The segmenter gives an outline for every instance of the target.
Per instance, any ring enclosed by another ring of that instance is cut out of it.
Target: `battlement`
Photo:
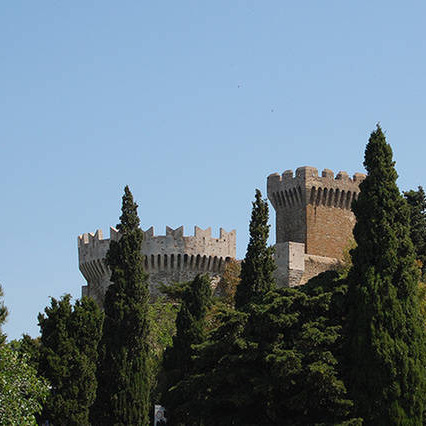
[[[315,167],[305,166],[297,169],[295,175],[292,170],[287,170],[281,175],[278,173],[274,173],[268,176],[267,185],[268,196],[275,210],[291,208],[310,204],[313,205],[321,205],[329,207],[336,207],[344,209],[350,209],[352,201],[357,198],[359,191],[359,184],[365,179],[365,175],[361,173],[355,173],[351,179],[346,171],[339,171],[335,177],[333,170],[324,169],[319,177],[318,171]]]
[[[304,166],[296,169],[295,175],[292,170],[285,170],[281,176],[279,173],[274,173],[268,176],[268,185],[279,182],[288,183],[294,183],[295,179],[299,183],[313,181],[317,183],[323,182],[325,184],[330,183],[330,180],[355,183],[358,185],[361,181],[365,179],[366,175],[361,173],[355,173],[351,179],[346,171],[339,171],[335,178],[333,170],[328,169],[324,169],[320,178],[317,168],[309,166]]]
[[[228,257],[235,258],[236,252],[236,230],[228,232],[221,227],[219,233],[219,238],[212,237],[212,233],[211,226],[205,230],[195,225],[193,236],[184,236],[184,227],[181,226],[175,229],[167,226],[165,235],[155,235],[153,226],[144,231],[143,249],[142,250],[145,255],[156,254],[160,253],[165,254],[171,254],[181,250],[188,254],[201,255],[214,253],[215,256]],[[99,253],[106,254],[111,240],[119,241],[120,235],[118,230],[110,226],[110,238],[104,238],[102,230],[98,230],[94,233],[85,233],[78,236],[78,245],[80,261],[92,256],[99,257]]]
[[[336,175],[332,170],[324,169],[320,175],[315,167],[304,166],[297,169],[295,173],[291,170],[287,170],[281,175],[277,173],[269,175],[267,183],[268,197],[276,212],[276,240],[277,244],[289,242],[303,243],[307,254],[340,259],[346,247],[350,244],[355,218],[351,210],[352,202],[357,199],[360,191],[359,186],[366,176],[361,173],[355,173],[351,179],[346,171],[339,171]]]
[[[185,237],[183,225],[175,229],[167,226],[165,235],[155,235],[153,226],[145,231],[141,251],[144,256],[144,268],[150,275],[151,291],[156,293],[156,284],[160,282],[167,283],[192,279],[199,273],[207,273],[214,277],[222,273],[227,262],[236,256],[236,230],[227,232],[220,227],[219,238],[212,237],[211,227],[204,229],[194,226],[194,235]],[[110,231],[110,238],[103,238],[102,230],[98,230],[94,233],[86,233],[78,236],[78,244],[79,266],[80,270],[88,282],[88,286],[84,287],[84,294],[89,294],[101,304],[106,290],[109,284],[110,272],[105,262],[106,256],[111,240],[119,241],[120,237],[119,231],[111,226]]]

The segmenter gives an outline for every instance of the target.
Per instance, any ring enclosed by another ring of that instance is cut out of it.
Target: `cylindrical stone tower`
[[[158,292],[158,285],[191,280],[199,273],[208,273],[214,280],[218,280],[223,272],[226,262],[236,256],[236,231],[226,232],[221,227],[219,238],[211,237],[211,228],[204,230],[196,226],[193,236],[183,236],[183,226],[175,229],[166,226],[166,235],[155,236],[153,227],[144,232],[144,238],[141,251],[145,255],[144,266],[149,275],[150,292],[154,295]],[[83,234],[78,237],[79,267],[88,284],[82,288],[82,294],[93,297],[101,307],[107,287],[110,285],[110,277],[111,273],[105,262],[105,258],[111,240],[118,240],[121,234],[115,229],[110,227],[110,239],[104,239],[100,230],[95,233]]]

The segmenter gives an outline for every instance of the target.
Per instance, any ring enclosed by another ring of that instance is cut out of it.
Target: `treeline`
[[[267,203],[256,190],[250,225],[250,239],[243,263],[231,262],[214,292],[207,276],[198,276],[191,282],[164,288],[165,297],[150,304],[147,278],[140,249],[143,237],[135,203],[129,188],[125,188],[119,226],[121,239],[112,242],[107,257],[112,284],[107,291],[103,313],[91,299],[83,298],[72,305],[70,295],[54,300],[39,317],[41,337],[33,340],[28,336],[9,344],[0,335],[0,424],[33,424],[47,421],[55,425],[150,425],[154,403],[166,407],[167,425],[421,425],[426,423],[426,288],[422,282],[426,269],[426,197],[422,188],[401,194],[396,184],[397,175],[389,146],[381,129],[378,125],[366,147],[364,164],[368,175],[361,184],[359,197],[352,207],[357,220],[349,263],[339,270],[323,273],[299,288],[277,288],[274,277],[273,249],[267,245],[269,232]],[[0,304],[0,324],[6,319],[7,310]]]

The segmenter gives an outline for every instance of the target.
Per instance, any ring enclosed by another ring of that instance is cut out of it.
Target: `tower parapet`
[[[227,232],[220,227],[219,239],[211,236],[211,227],[204,230],[196,226],[193,236],[184,236],[184,230],[182,226],[175,229],[166,226],[166,235],[155,236],[153,226],[145,231],[141,250],[144,257],[145,270],[149,273],[150,290],[152,294],[158,293],[158,283],[169,284],[173,282],[190,280],[200,273],[207,273],[213,278],[218,279],[222,273],[227,262],[236,256],[236,231]],[[102,305],[106,290],[110,283],[110,277],[111,273],[105,262],[106,255],[111,240],[118,240],[120,235],[117,229],[110,227],[110,239],[104,239],[100,229],[96,233],[82,234],[78,238],[79,267],[88,284],[82,288],[83,295],[90,295]]]
[[[318,176],[318,170],[313,167],[305,166],[297,169],[294,177],[292,169],[285,171],[282,175],[275,173],[268,176],[267,186],[268,192],[268,197],[276,210],[281,209],[290,208],[295,205],[321,205],[329,207],[336,207],[344,209],[350,209],[352,201],[357,198],[359,191],[359,184],[365,179],[365,175],[361,173],[354,173],[352,180],[346,171],[340,171],[334,178],[334,172],[328,169],[322,170],[322,177]]]
[[[359,184],[364,180],[365,175],[361,173],[355,173],[351,179],[347,172],[341,171],[335,176],[333,171],[325,168],[319,177],[317,168],[305,166],[297,169],[295,175],[292,170],[285,171],[282,175],[275,173],[268,176],[267,187],[268,197],[276,212],[276,251],[283,244],[288,242],[303,243],[305,255],[310,255],[310,261],[320,257],[333,259],[334,264],[339,261],[350,243],[355,218],[351,210],[351,204],[359,196]],[[329,260],[319,263],[330,264]],[[287,251],[289,246],[285,246]],[[288,252],[285,256],[289,256]]]

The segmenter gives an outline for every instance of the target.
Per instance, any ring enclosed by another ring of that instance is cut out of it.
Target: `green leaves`
[[[410,237],[409,219],[410,215],[409,209],[396,184],[397,175],[392,158],[392,152],[381,129],[379,125],[371,135],[366,149],[364,165],[369,173],[360,186],[361,192],[353,207],[357,222],[354,229],[354,235],[357,246],[352,252],[353,267],[348,276],[349,288],[346,357],[349,385],[359,413],[367,424],[421,424],[426,386],[426,378],[424,369],[425,337],[418,302],[418,269],[415,263],[415,253]]]
[[[139,228],[140,221],[137,212],[138,205],[134,202],[132,194],[127,184],[124,189],[124,194],[122,198],[122,214],[120,217],[120,222],[117,226],[117,228],[122,234],[126,234],[135,231]]]
[[[75,305],[71,306],[71,297],[68,293],[59,300],[52,298],[51,305],[45,308],[45,314],[39,314],[39,324],[41,331],[38,362],[39,373],[50,381],[52,391],[43,408],[42,419],[61,424],[88,424],[89,409],[95,398],[97,384],[95,375],[97,358],[97,346],[101,336],[103,315],[99,308],[93,300],[85,297],[76,301]],[[27,338],[26,346],[34,353],[37,347],[35,343],[31,345]]]
[[[1,346],[4,342],[6,338],[6,336],[2,333],[1,328],[2,324],[6,321],[6,318],[8,314],[7,308],[5,306],[2,300],[1,299],[3,296],[3,291],[1,285],[0,286],[0,344]]]
[[[249,303],[260,298],[270,290],[275,288],[275,280],[273,274],[276,267],[273,257],[273,248],[267,246],[267,242],[269,234],[268,215],[268,206],[267,201],[262,199],[261,191],[256,190],[255,200],[253,204],[251,219],[249,227],[250,234],[250,238],[245,258],[242,262],[241,269],[241,282],[238,284],[235,297],[235,304],[237,309],[241,309]]]
[[[122,200],[122,214],[118,226],[121,238],[117,241],[111,241],[106,260],[112,272],[111,277],[112,283],[107,290],[104,303],[105,315],[103,334],[99,349],[99,363],[97,373],[99,388],[96,400],[91,412],[92,424],[148,424],[149,400],[151,381],[149,350],[148,346],[150,331],[148,309],[149,293],[147,275],[143,268],[143,256],[141,252],[143,233],[139,226],[140,221],[137,212],[137,206],[127,185]]]
[[[192,420],[189,424],[218,425],[241,424],[247,425],[262,424],[275,425],[292,424],[339,423],[351,419],[352,402],[348,397],[342,378],[341,367],[336,356],[339,352],[342,338],[342,312],[338,302],[345,291],[335,274],[323,274],[322,279],[316,279],[316,284],[309,284],[305,291],[298,289],[281,289],[267,293],[261,301],[253,302],[246,306],[243,312],[224,307],[217,314],[218,328],[211,330],[204,343],[192,347],[193,366],[174,388],[175,394],[185,394],[185,402],[179,401],[178,410]]]
[[[28,363],[25,356],[13,350],[7,344],[0,347],[0,425],[37,425],[34,415],[41,412],[42,405],[49,393],[49,387],[46,381],[38,377],[35,368],[31,367]]]
[[[49,387],[47,381],[37,376],[37,370],[30,362],[27,355],[20,349],[21,344],[15,341],[9,344],[4,344],[6,336],[2,334],[0,329],[0,425],[37,425],[35,415],[41,412],[43,403],[46,399],[49,393]],[[0,301],[0,327],[7,317],[7,310],[1,299]],[[0,285],[0,299],[3,295],[2,289]]]
[[[173,338],[173,345],[166,350],[164,357],[164,368],[166,376],[166,388],[163,397],[163,403],[167,409],[167,414],[168,422],[175,424],[194,424],[194,419],[198,416],[189,417],[186,401],[188,397],[188,383],[184,380],[193,372],[194,360],[193,362],[194,350],[194,345],[198,345],[203,343],[206,337],[206,329],[205,319],[208,309],[211,305],[212,301],[212,296],[210,280],[207,275],[198,275],[185,289],[181,294],[182,298],[182,304],[176,319],[176,334]],[[186,389],[185,393],[182,389]]]
[[[412,190],[404,193],[404,196],[408,203],[410,214],[410,236],[415,248],[416,253],[416,257],[420,262],[420,266],[422,270],[423,280],[426,272],[426,195],[422,187],[420,185],[417,191]]]

